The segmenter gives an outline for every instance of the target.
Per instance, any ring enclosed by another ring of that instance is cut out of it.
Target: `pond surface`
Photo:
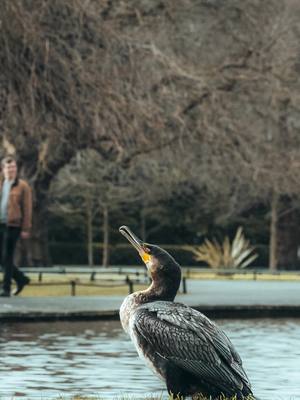
[[[56,398],[70,399],[71,395],[79,394],[89,396],[98,396],[102,399],[108,399],[133,396],[137,398],[145,398],[146,394],[156,394],[168,398],[164,385],[139,359],[131,342],[123,332],[119,323],[115,321],[101,322],[87,322],[9,323],[0,325],[0,400],[16,398],[29,399],[52,399]],[[255,320],[221,320],[217,321],[229,336],[241,355],[255,394],[262,400],[281,400],[300,399],[300,319],[279,319],[273,320],[257,319]]]

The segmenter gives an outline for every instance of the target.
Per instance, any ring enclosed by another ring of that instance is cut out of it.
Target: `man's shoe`
[[[0,292],[0,297],[10,297],[10,292],[4,291],[4,290]]]
[[[17,295],[21,292],[26,285],[30,283],[30,277],[29,279],[26,275],[23,280],[19,282],[17,282],[17,286],[16,289],[13,294],[16,296]]]

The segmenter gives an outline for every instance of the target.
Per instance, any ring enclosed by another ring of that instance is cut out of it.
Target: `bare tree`
[[[87,150],[78,153],[70,165],[66,166],[58,175],[52,187],[52,195],[53,203],[51,208],[54,213],[62,214],[66,213],[78,214],[83,217],[81,223],[86,224],[88,257],[90,265],[93,265],[93,231],[96,229],[102,231],[103,236],[102,247],[103,251],[102,260],[102,265],[106,267],[109,265],[109,252],[110,242],[109,238],[110,226],[110,214],[122,207],[138,200],[139,196],[137,177],[133,177],[129,169],[125,170],[120,163],[106,161],[96,152],[91,150]]]
[[[23,173],[31,182],[35,190],[34,227],[35,257],[42,263],[47,263],[47,198],[51,182],[60,169],[69,162],[79,148],[93,147],[105,158],[111,160],[123,160],[128,163],[132,156],[156,147],[168,145],[175,138],[171,116],[166,118],[164,111],[148,95],[143,79],[156,80],[157,76],[151,73],[146,77],[139,68],[146,55],[133,45],[134,40],[127,35],[128,22],[124,25],[120,23],[120,17],[128,21],[132,18],[123,7],[122,2],[117,2],[117,9],[114,13],[109,2],[102,1],[83,4],[80,0],[61,1],[38,0],[34,2],[11,0],[4,0],[2,7],[0,42],[1,76],[1,119],[3,150],[16,151],[22,165]]]
[[[20,157],[23,172],[35,188],[35,241],[41,254],[35,257],[45,261],[47,245],[46,209],[50,184],[60,169],[74,157],[78,149],[93,148],[105,159],[130,168],[141,153],[150,160],[158,149],[172,148],[172,152],[180,154],[180,163],[173,168],[198,180],[198,187],[210,193],[216,201],[228,199],[227,215],[244,209],[253,202],[271,202],[275,192],[281,210],[272,226],[277,228],[277,248],[273,266],[287,266],[293,258],[298,240],[292,241],[290,223],[298,213],[287,212],[291,205],[296,208],[299,197],[299,134],[299,84],[297,55],[299,51],[299,3],[294,0],[239,1],[187,0],[180,2],[154,0],[150,2],[134,0],[129,2],[120,1],[38,0],[34,2],[22,0],[2,0],[0,38],[0,59],[2,67],[0,73],[0,122],[4,150],[15,148]],[[187,161],[193,159],[193,174]],[[44,247],[40,245],[40,237],[44,237]]]

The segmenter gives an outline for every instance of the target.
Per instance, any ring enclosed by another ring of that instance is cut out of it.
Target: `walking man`
[[[21,239],[28,239],[30,234],[32,215],[32,198],[31,189],[27,182],[19,178],[16,160],[11,155],[3,159],[1,163],[2,169],[2,178],[0,182],[0,258],[3,271],[3,288],[0,294],[1,297],[9,297],[11,293],[11,282],[13,278],[16,283],[16,288],[14,295],[19,294],[23,289],[25,285],[29,283],[30,279],[14,265],[14,254],[17,241],[21,235]]]

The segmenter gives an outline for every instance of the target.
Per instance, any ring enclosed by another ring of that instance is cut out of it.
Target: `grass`
[[[43,274],[43,278],[42,282],[38,282],[38,275],[35,273],[29,275],[31,279],[31,285],[25,287],[21,295],[25,297],[54,296],[71,296],[71,288],[70,281],[73,280],[77,282],[76,289],[76,296],[113,296],[117,295],[124,296],[128,295],[128,286],[125,282],[125,276],[109,273],[101,275],[101,280],[99,277],[95,282],[90,282],[88,274]],[[220,274],[217,270],[203,271],[188,270],[186,277],[190,279],[196,279],[203,280],[207,279],[214,280],[254,280],[254,275],[251,273]],[[300,281],[300,274],[288,274],[280,273],[280,275],[259,273],[255,275],[255,280],[265,281],[269,280],[284,281]],[[148,285],[140,284],[134,284],[134,291],[144,289]],[[129,277],[134,280],[137,277],[133,274]]]
[[[163,396],[157,397],[147,397],[143,398],[124,396],[119,397],[121,398],[117,398],[114,400],[163,400]],[[70,400],[106,400],[100,396],[93,397],[75,396],[76,397],[71,397]],[[193,396],[192,400],[213,400],[210,398],[208,398],[202,395],[195,395],[197,396]],[[236,400],[236,396],[231,397],[229,398],[225,396],[221,396],[214,400]],[[168,400],[183,400],[183,397],[178,397],[180,396],[174,397],[170,396],[169,395]],[[249,396],[244,399],[245,400],[255,400],[254,396]],[[66,400],[63,396],[56,400]]]
[[[128,293],[128,285],[124,283],[120,286],[115,286],[120,284],[122,279],[114,282],[108,282],[104,279],[111,279],[111,277],[97,280],[92,283],[89,279],[89,275],[85,274],[44,274],[42,282],[38,282],[38,278],[37,274],[29,274],[31,281],[30,285],[26,286],[20,295],[21,297],[58,296],[71,296],[71,288],[70,281],[73,280],[77,282],[76,287],[76,296],[113,296],[117,295],[126,296]],[[141,290],[147,287],[147,285],[138,284],[134,284],[134,290]],[[90,286],[81,286],[81,284],[85,285],[87,284]],[[123,276],[123,283],[125,278]]]
[[[216,270],[206,271],[196,271],[190,270],[187,276],[188,279],[211,280],[245,280],[276,281],[300,281],[300,274],[296,273],[288,273],[286,274],[280,270],[280,274],[261,273],[257,273],[254,280],[254,274],[250,272],[245,273],[245,272],[229,274],[224,274],[220,271]]]

